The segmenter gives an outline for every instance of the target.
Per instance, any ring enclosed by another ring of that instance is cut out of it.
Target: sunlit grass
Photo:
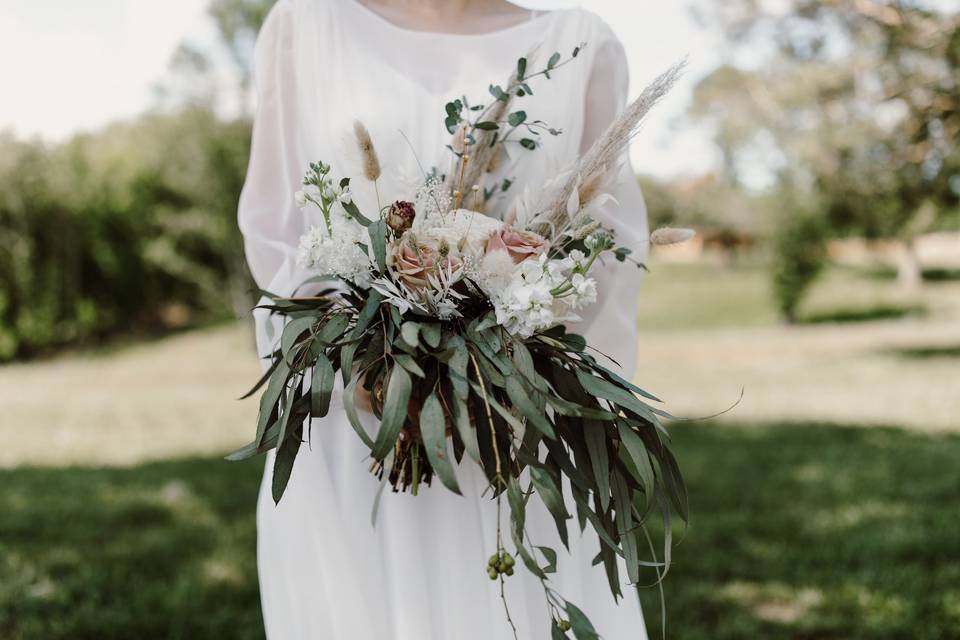
[[[908,638],[922,640],[946,639],[960,624],[960,518],[956,507],[960,499],[960,436],[917,434],[894,429],[868,429],[812,424],[781,424],[738,427],[707,425],[675,427],[676,449],[689,480],[693,521],[674,550],[674,565],[665,584],[668,613],[668,637],[689,640],[741,640],[745,638]],[[66,640],[114,638],[262,638],[256,581],[254,504],[261,470],[260,460],[235,465],[216,458],[198,458],[119,468],[16,469],[0,472],[0,511],[0,636],[6,640]],[[657,634],[659,605],[655,590],[642,593],[653,638]]]
[[[785,424],[745,427],[705,425],[674,428],[676,447],[691,489],[692,522],[674,553],[674,566],[666,582],[668,637],[690,640],[761,638],[851,638],[932,640],[951,637],[960,625],[960,608],[956,607],[960,572],[960,513],[957,509],[960,499],[960,435],[930,436],[883,428],[869,430],[817,424]],[[659,624],[657,593],[645,590],[642,596],[651,625]]]
[[[780,323],[771,291],[768,271],[762,262],[750,258],[726,265],[709,258],[697,263],[661,263],[654,258],[644,281],[638,319],[641,331],[676,331],[773,326]],[[917,291],[905,291],[892,279],[875,277],[868,271],[831,265],[811,288],[800,307],[799,322],[862,322],[897,319],[908,316],[927,315],[960,318],[960,281],[947,278],[929,281]]]

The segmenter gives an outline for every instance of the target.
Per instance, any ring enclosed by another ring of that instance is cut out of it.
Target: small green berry
[[[561,631],[566,632],[570,630],[571,626],[569,622],[565,620],[560,620],[557,624],[558,627]]]
[[[515,562],[514,558],[510,555],[508,554],[507,553],[503,559],[504,564],[509,568],[514,566]]]
[[[493,554],[488,561],[488,567],[493,567],[497,565],[500,559],[498,554]]]
[[[496,580],[498,577],[498,573],[496,569],[495,568],[491,568],[488,570],[488,574],[491,580]]]
[[[507,567],[506,571],[505,569],[505,574],[508,576],[512,576],[514,573],[514,569],[511,567]]]

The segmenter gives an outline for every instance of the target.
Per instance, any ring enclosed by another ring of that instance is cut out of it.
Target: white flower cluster
[[[452,207],[452,198],[449,191],[445,188],[444,183],[437,175],[432,175],[426,179],[422,186],[418,188],[415,194],[414,204],[418,219],[423,221],[438,217],[443,217]]]
[[[580,251],[574,251],[565,259],[549,259],[546,254],[521,262],[513,269],[510,279],[501,290],[488,292],[494,304],[498,322],[514,335],[524,338],[561,323],[580,320],[579,316],[572,312],[596,301],[596,282],[581,272],[589,266],[586,257]]]
[[[370,256],[361,245],[366,245],[369,241],[366,230],[337,207],[329,212],[329,229],[326,224],[313,226],[301,237],[298,254],[298,265],[324,275],[334,275],[349,281],[365,289],[370,286],[372,263]]]
[[[372,257],[367,229],[350,215],[355,212],[347,179],[336,183],[329,178],[330,165],[314,163],[295,199],[307,214],[322,213],[322,223],[312,227],[300,240],[298,264],[318,274],[336,276],[364,288],[379,290],[386,303],[396,306],[402,313],[412,311],[442,319],[460,317],[462,301],[472,292],[485,295],[492,303],[499,323],[513,334],[524,338],[560,323],[579,320],[576,311],[596,301],[596,282],[587,276],[596,256],[613,246],[610,238],[601,232],[593,233],[583,240],[589,255],[573,250],[565,257],[550,257],[549,243],[539,235],[467,209],[450,210],[450,198],[439,179],[430,177],[417,193],[412,222],[401,206],[409,207],[409,203],[395,203],[399,211],[386,218],[391,231],[386,241],[387,273],[378,273]],[[528,211],[520,218],[530,218]]]
[[[318,173],[311,177],[309,173],[303,188],[295,193],[295,201],[301,209],[313,205],[322,208],[335,204],[352,204],[352,193],[348,184],[341,187],[336,185],[327,173]],[[329,167],[324,166],[329,172]]]

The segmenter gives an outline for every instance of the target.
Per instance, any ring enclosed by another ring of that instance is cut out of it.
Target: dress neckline
[[[357,0],[340,0],[358,15],[376,23],[384,28],[395,32],[413,37],[476,40],[511,34],[522,31],[531,26],[539,24],[554,15],[558,11],[532,11],[530,16],[526,20],[498,29],[475,33],[462,33],[422,30],[400,26]]]

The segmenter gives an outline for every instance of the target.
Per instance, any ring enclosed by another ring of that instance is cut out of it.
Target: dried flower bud
[[[397,201],[390,205],[386,218],[387,224],[396,236],[401,236],[412,226],[416,213],[415,208],[413,203],[404,201]]]
[[[363,167],[363,173],[366,178],[371,181],[377,181],[381,174],[381,168],[378,157],[369,132],[362,122],[358,120],[354,122],[354,132],[358,146],[362,157]]]
[[[697,234],[694,230],[686,228],[662,228],[653,232],[650,237],[650,240],[653,245],[661,246],[678,244],[688,241]]]
[[[460,154],[464,153],[469,143],[469,139],[467,136],[467,123],[461,123],[458,127],[453,135],[452,142],[452,146],[455,153]]]

